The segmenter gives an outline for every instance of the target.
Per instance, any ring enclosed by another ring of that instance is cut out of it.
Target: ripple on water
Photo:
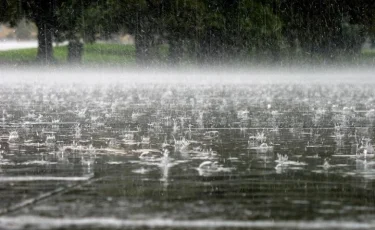
[[[116,165],[120,165],[126,163],[122,161],[109,161],[104,163],[107,163],[105,164]]]
[[[147,169],[142,167],[143,168],[136,169],[131,171],[134,173],[141,174],[146,174],[150,172],[151,171],[153,171],[151,169]]]
[[[59,162],[55,162],[40,160],[36,160],[32,161],[28,161],[20,163],[17,163],[17,165],[49,165],[56,164]]]

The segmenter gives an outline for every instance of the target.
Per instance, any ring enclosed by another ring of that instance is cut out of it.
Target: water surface
[[[226,229],[242,228],[267,229],[374,229],[374,195],[375,163],[373,156],[372,140],[374,136],[375,104],[373,85],[337,84],[193,84],[85,84],[57,83],[53,84],[3,83],[0,94],[2,114],[1,127],[0,192],[0,227],[16,229],[85,229],[89,228],[108,229],[114,228],[201,229],[213,228]]]

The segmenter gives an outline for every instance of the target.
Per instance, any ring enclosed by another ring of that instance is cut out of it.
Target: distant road
[[[36,40],[34,41],[18,41],[14,40],[12,41],[0,41],[0,51],[13,50],[18,49],[35,48],[38,46],[38,42]]]
[[[14,50],[21,49],[33,48],[37,48],[38,44],[37,40],[25,41],[10,40],[4,41],[5,40],[0,40],[0,51]],[[65,41],[64,43],[60,43],[60,45],[67,44]]]

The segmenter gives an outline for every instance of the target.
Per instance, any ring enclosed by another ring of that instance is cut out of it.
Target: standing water
[[[375,85],[319,83],[301,84],[297,82],[272,84],[250,80],[242,84],[197,82],[164,84],[160,82],[134,82],[132,77],[111,81],[65,81],[57,76],[54,82],[42,80],[38,76],[30,81],[4,81],[0,86],[1,111],[3,111],[1,126],[0,185],[0,229],[143,229],[147,228],[168,229],[375,229],[375,210],[374,203],[375,160],[373,147],[375,114]]]

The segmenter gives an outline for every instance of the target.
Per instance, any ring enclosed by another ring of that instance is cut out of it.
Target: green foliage
[[[298,40],[302,49],[307,53],[314,54],[320,54],[332,58],[340,56],[342,52],[349,51],[355,53],[360,52],[360,45],[364,40],[368,26],[368,22],[375,11],[375,7],[374,3],[370,4],[370,1],[364,0],[355,1],[347,0],[328,0],[324,1],[316,0],[307,1],[291,0],[280,0],[279,7],[283,21],[288,23],[284,26],[283,35],[291,42]]]
[[[56,27],[55,37],[60,41],[68,40],[72,41],[83,40],[92,43],[98,38],[108,38],[110,33],[117,31],[114,21],[111,21],[112,12],[106,6],[106,1],[72,0],[65,0],[56,11],[56,17],[58,21],[58,25]]]
[[[14,0],[1,0],[0,3],[0,23],[8,23],[12,26],[15,26],[22,16],[21,15],[20,8],[18,2]]]
[[[281,33],[282,23],[279,17],[273,13],[271,8],[267,6],[263,5],[252,0],[243,0],[238,3],[237,8],[232,10],[231,14],[236,12],[236,17],[230,19],[230,28],[232,28],[229,33],[236,35],[232,38],[238,43],[238,46],[243,46],[241,48],[248,50],[252,48],[265,49],[273,48],[273,46],[278,46],[277,42],[281,39]]]
[[[53,30],[55,40],[84,41],[91,44],[98,39],[108,39],[114,34],[120,32],[132,34],[135,38],[135,55],[137,62],[142,63],[150,62],[154,59],[165,58],[165,51],[160,51],[159,47],[168,47],[168,59],[175,64],[187,58],[200,63],[215,61],[225,62],[229,60],[246,59],[251,56],[264,56],[271,60],[277,61],[282,53],[296,56],[300,54],[309,55],[315,55],[329,59],[338,58],[344,54],[348,53],[352,55],[359,53],[364,39],[368,36],[375,40],[375,2],[368,0],[312,0],[308,1],[296,0],[129,0],[125,1],[111,0],[7,0],[1,2],[0,13],[0,21],[14,24],[23,17],[27,18],[35,22],[41,30],[48,24],[48,30]]]

